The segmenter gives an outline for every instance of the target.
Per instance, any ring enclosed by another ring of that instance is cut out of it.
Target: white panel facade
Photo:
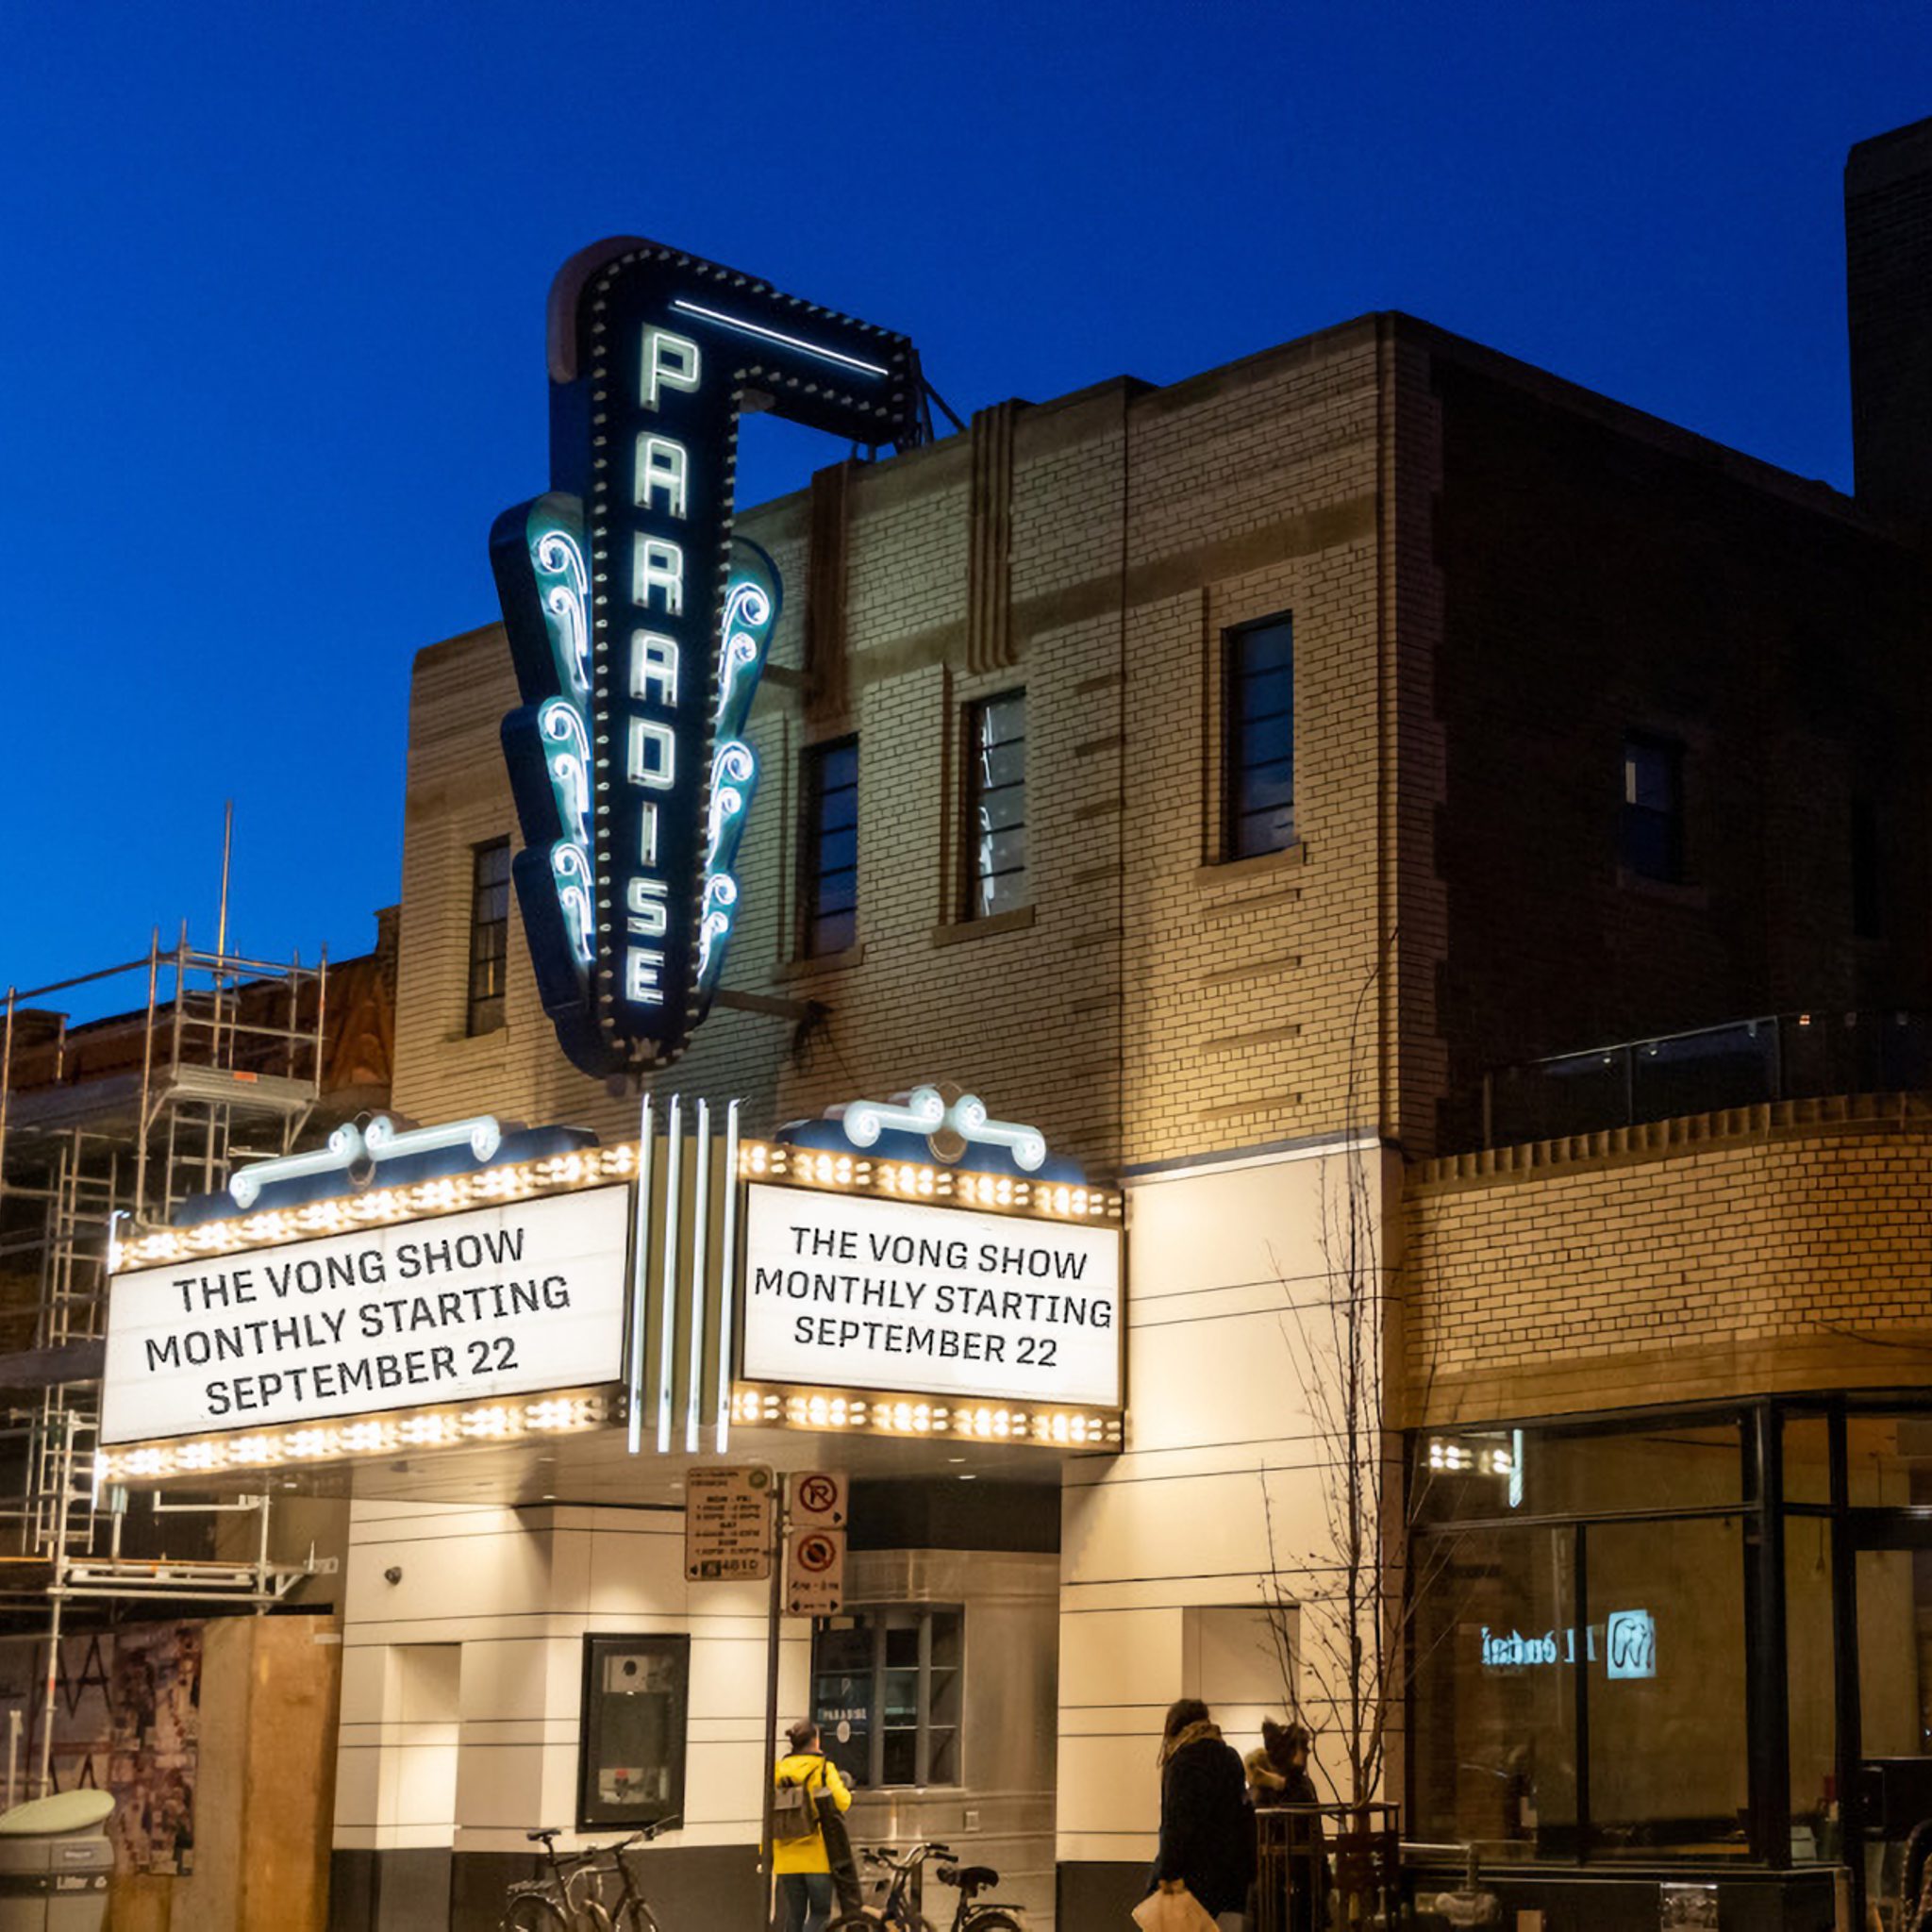
[[[1303,1390],[1310,1355],[1295,1312],[1341,1290],[1323,1235],[1323,1192],[1329,1191],[1331,1221],[1353,1161],[1369,1162],[1373,1253],[1380,1263],[1381,1154],[1326,1145],[1146,1175],[1129,1182],[1128,1441],[1120,1457],[1070,1462],[1063,1484],[1058,1828],[1061,1861],[1136,1861],[1152,1857],[1158,1819],[1158,1744],[1165,1708],[1177,1696],[1221,1691],[1213,1713],[1238,1749],[1254,1746],[1262,1716],[1285,1713],[1288,1694],[1279,1671],[1258,1653],[1261,1607],[1276,1591],[1291,1599],[1310,1587],[1310,1563],[1332,1574],[1324,1488],[1331,1458]]]

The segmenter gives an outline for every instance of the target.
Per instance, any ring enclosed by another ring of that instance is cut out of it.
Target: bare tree
[[[1322,1265],[1311,1294],[1299,1295],[1285,1276],[1283,1329],[1304,1408],[1324,1459],[1319,1477],[1325,1549],[1285,1548],[1266,1466],[1260,1472],[1270,1565],[1260,1588],[1289,1712],[1311,1736],[1310,1761],[1334,1798],[1365,1821],[1365,1807],[1381,1798],[1391,1727],[1400,1720],[1416,1607],[1432,1577],[1411,1574],[1408,1534],[1421,1486],[1405,1508],[1400,1426],[1390,1407],[1392,1351],[1400,1345],[1401,1296],[1383,1265],[1380,1140],[1363,1111],[1364,1021],[1395,938],[1392,931],[1356,998],[1348,1033],[1342,1151],[1323,1174],[1318,1232]],[[1420,1561],[1433,1574],[1454,1562],[1453,1540],[1430,1540]]]

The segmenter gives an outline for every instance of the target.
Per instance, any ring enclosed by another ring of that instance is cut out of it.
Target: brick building
[[[1404,315],[1370,315],[1160,390],[1131,380],[979,412],[966,434],[876,463],[843,463],[740,521],[782,570],[788,594],[751,730],[767,774],[747,836],[726,996],[661,1092],[741,1107],[751,1133],[929,1079],[959,1081],[1126,1192],[1132,1259],[1125,1448],[1035,1463],[826,1441],[800,1453],[856,1466],[857,1618],[963,1648],[965,1716],[913,1710],[926,1779],[881,1778],[859,1793],[858,1836],[965,1835],[1062,1932],[1123,1923],[1153,1846],[1161,1709],[1197,1690],[1242,1742],[1293,1694],[1320,1720],[1334,1690],[1304,1651],[1285,1684],[1265,1633],[1332,1588],[1331,1444],[1306,1397],[1307,1321],[1342,1289],[1335,1217],[1352,1215],[1389,1312],[1387,1383],[1420,1593],[1403,1637],[1416,1688],[1389,1783],[1422,1839],[1485,1841],[1508,1901],[1551,1926],[1652,1924],[1662,1884],[1717,1884],[1726,1925],[1829,1925],[1840,1868],[1875,1898],[1895,1881],[1886,1846],[1932,1802],[1915,1780],[1932,1729],[1920,1507],[1932,1505],[1924,1022],[1932,1006],[1932,823],[1920,748],[1932,726],[1922,437],[1896,433],[1926,391],[1927,125],[1857,149],[1848,177],[1860,495],[1795,477]],[[653,1861],[668,1915],[745,1905],[761,1785],[757,1594],[681,1579],[677,1463],[571,1489],[553,1468],[356,1478],[335,1855],[338,1924],[491,1924],[529,1827],[569,1806],[584,1637],[643,1625],[691,1639],[683,1830]],[[425,1122],[490,1114],[631,1135],[637,1104],[570,1069],[542,1013],[504,885],[515,828],[496,733],[517,692],[495,626],[425,648],[412,684],[394,1078],[398,1109]],[[828,1635],[793,1621],[784,1651],[787,1707],[817,1702]]]

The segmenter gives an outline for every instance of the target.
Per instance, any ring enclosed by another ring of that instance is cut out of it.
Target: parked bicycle
[[[526,1832],[528,1841],[541,1844],[550,1871],[538,1878],[512,1884],[508,1890],[508,1901],[498,1932],[658,1932],[658,1924],[638,1886],[625,1854],[677,1824],[674,1818],[646,1826],[613,1845],[589,1847],[577,1853],[558,1853],[555,1840],[562,1834],[555,1827]],[[614,1905],[607,1898],[613,1880],[617,1893]]]
[[[881,1903],[833,1921],[827,1932],[935,1932],[929,1921],[919,1911],[921,1874],[928,1857],[935,1861],[935,1874],[941,1883],[958,1889],[958,1902],[949,1932],[1026,1932],[1022,1920],[1014,1915],[1014,1909],[995,1903],[976,1904],[978,1894],[999,1885],[999,1872],[985,1865],[961,1865],[950,1847],[939,1841],[923,1841],[896,1857],[887,1849],[864,1849],[858,1855],[866,1865],[880,1873],[887,1889]]]

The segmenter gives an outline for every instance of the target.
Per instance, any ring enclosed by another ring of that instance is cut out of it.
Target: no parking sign
[[[842,1529],[807,1527],[795,1530],[789,1541],[786,1574],[788,1608],[792,1615],[829,1615],[841,1606],[846,1534]]]

